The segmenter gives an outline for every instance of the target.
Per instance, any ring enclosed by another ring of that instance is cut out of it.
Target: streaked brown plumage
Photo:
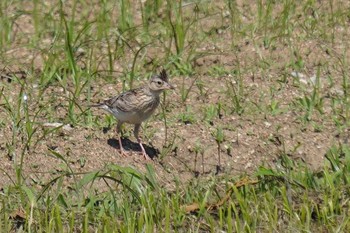
[[[149,118],[154,112],[158,106],[160,102],[159,96],[164,90],[173,89],[175,88],[172,85],[168,83],[167,75],[165,70],[162,70],[160,74],[152,76],[148,84],[142,87],[135,89],[127,91],[119,95],[107,100],[100,104],[92,105],[92,107],[98,107],[103,109],[115,116],[118,120],[117,128],[117,132],[119,137],[119,144],[122,155],[125,155],[125,151],[123,148],[120,135],[118,134],[120,133],[122,124],[126,122],[135,125],[134,134],[141,148],[143,155],[145,159],[149,159],[149,157],[146,153],[141,141],[140,137],[138,135],[140,127],[142,122]]]

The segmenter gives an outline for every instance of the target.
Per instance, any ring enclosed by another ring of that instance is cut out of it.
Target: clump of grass
[[[197,172],[197,166],[198,156],[200,153],[201,157],[201,161],[202,173],[204,173],[204,149],[200,142],[198,141],[197,141],[193,149],[194,153],[195,153],[194,166],[194,170],[195,174],[199,174],[198,170]]]
[[[176,50],[176,54],[179,55],[183,52],[185,46],[185,42],[187,31],[183,17],[182,4],[182,0],[175,2],[168,0],[167,1],[167,10],[168,20],[174,40]]]
[[[244,104],[243,106],[244,98],[244,92],[243,81],[239,72],[238,75],[238,83],[232,79],[232,76],[227,79],[227,87],[228,85],[227,92],[227,98],[231,100],[232,112],[239,114],[239,115],[243,113],[244,109]]]
[[[234,1],[227,0],[226,3],[228,7],[230,15],[229,15],[231,22],[230,26],[231,38],[231,47],[233,48],[235,47],[239,37],[240,27],[242,25],[241,21],[241,14],[237,5],[237,3],[238,2]]]
[[[2,1],[0,7],[0,25],[2,29],[0,33],[0,53],[4,52],[3,49],[4,47],[5,49],[14,37],[15,35],[15,29],[14,31],[15,24],[15,20],[17,16],[11,15],[9,14],[10,2],[6,1]]]
[[[314,112],[314,110],[316,110],[321,114],[323,114],[324,99],[325,98],[320,95],[321,88],[320,83],[320,72],[319,68],[317,74],[315,77],[315,81],[312,85],[312,92],[310,93],[309,94],[306,90],[304,93],[304,97],[298,98],[298,103],[305,112],[303,119],[304,122],[308,122],[312,120],[312,116]]]
[[[191,107],[186,107],[186,110],[183,112],[179,114],[179,119],[182,123],[187,124],[192,124],[196,122],[196,118],[195,114],[191,109]]]
[[[223,141],[224,143],[225,137],[222,127],[217,127],[216,130],[215,129],[213,133],[212,131],[212,136],[213,136],[217,144],[218,151],[217,149],[218,156],[218,160],[217,169],[217,174],[221,169],[221,148]]]
[[[123,0],[119,2],[119,12],[120,14],[118,20],[119,18],[119,29],[122,33],[129,30],[133,27],[133,22],[132,11],[131,2],[128,0]]]

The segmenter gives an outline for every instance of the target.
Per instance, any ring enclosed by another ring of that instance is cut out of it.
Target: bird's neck
[[[152,95],[157,98],[159,98],[159,96],[162,92],[164,90],[152,90],[148,85],[145,89],[146,92]]]

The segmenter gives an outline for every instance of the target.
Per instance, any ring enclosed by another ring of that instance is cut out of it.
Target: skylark
[[[119,95],[109,99],[100,104],[92,105],[92,107],[97,107],[105,110],[113,115],[118,119],[117,130],[119,145],[121,153],[124,157],[126,153],[122,145],[121,136],[120,137],[122,123],[134,124],[134,135],[138,142],[141,148],[143,155],[145,159],[150,159],[145,150],[142,144],[139,134],[140,127],[142,122],[149,118],[154,112],[158,106],[160,102],[160,95],[164,90],[175,89],[172,85],[168,83],[168,77],[166,72],[164,69],[157,75],[153,75],[147,84],[141,87],[127,91]]]

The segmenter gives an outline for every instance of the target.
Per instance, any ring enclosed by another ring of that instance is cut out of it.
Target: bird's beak
[[[176,87],[168,83],[168,88],[166,89],[169,89],[174,90],[175,88]]]

